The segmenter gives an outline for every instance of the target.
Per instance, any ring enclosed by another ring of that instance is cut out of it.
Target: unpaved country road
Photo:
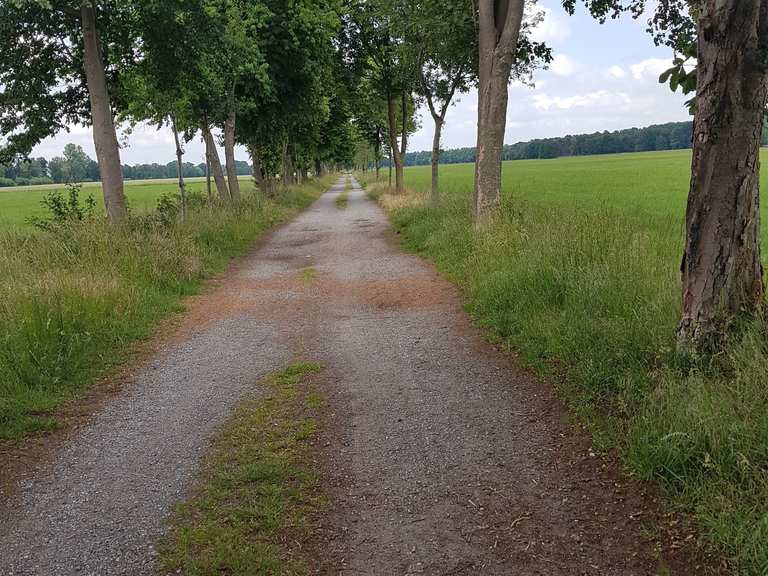
[[[385,215],[355,186],[346,209],[338,210],[334,201],[343,188],[342,180],[309,209],[276,232],[204,294],[193,299],[181,328],[85,426],[66,440],[53,457],[22,476],[17,496],[0,509],[0,574],[49,575],[141,575],[153,573],[153,544],[163,532],[169,512],[190,487],[202,452],[239,399],[258,392],[261,378],[297,359],[321,362],[326,368],[330,412],[319,461],[331,502],[310,547],[318,574],[655,575],[654,545],[643,536],[643,518],[651,514],[639,487],[624,482],[590,453],[585,438],[563,422],[563,411],[549,390],[484,341],[463,312],[458,292],[416,257],[403,254],[392,240]]]

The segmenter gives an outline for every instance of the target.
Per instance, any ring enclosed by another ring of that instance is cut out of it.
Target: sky
[[[646,30],[646,19],[634,20],[628,17],[599,24],[580,5],[575,16],[568,16],[556,0],[539,0],[538,9],[544,11],[546,17],[535,33],[535,38],[552,46],[555,58],[548,70],[538,71],[534,77],[534,87],[512,84],[510,92],[505,140],[509,144],[533,139],[646,126],[652,124],[691,119],[684,105],[685,97],[658,83],[658,75],[671,65],[672,50],[655,46]],[[170,130],[139,125],[129,134],[121,130],[119,135],[123,148],[121,152],[123,163],[168,163],[176,158]],[[477,99],[474,91],[463,95],[448,112],[443,137],[443,148],[475,146]],[[90,156],[96,158],[90,128],[73,126],[70,131],[45,140],[34,149],[33,156],[51,157],[59,155],[68,141],[80,144]],[[410,138],[409,151],[431,150],[433,124],[427,110],[420,110],[421,128]],[[204,161],[204,148],[199,139],[187,144],[185,160],[196,164]],[[237,159],[249,160],[246,150],[240,147],[236,152]]]

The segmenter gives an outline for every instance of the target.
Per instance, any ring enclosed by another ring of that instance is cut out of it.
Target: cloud
[[[572,76],[576,72],[579,67],[579,63],[566,54],[559,54],[554,57],[553,61],[550,65],[550,70],[555,74],[559,76],[566,77]]]
[[[567,21],[563,16],[552,11],[551,9],[541,7],[537,11],[543,13],[543,19],[533,31],[531,36],[534,41],[543,42],[554,44],[564,42],[571,34],[571,28]]]
[[[636,80],[641,80],[651,78],[657,79],[663,72],[672,66],[672,59],[650,58],[630,66],[632,77]]]
[[[617,65],[613,65],[608,69],[606,74],[609,78],[620,79],[625,78],[627,74],[625,70],[621,67]]]
[[[551,110],[569,110],[575,108],[602,107],[632,104],[632,100],[628,94],[624,92],[613,92],[606,90],[600,90],[584,94],[580,94],[568,96],[550,96],[546,93],[536,94],[531,97],[532,102],[535,109],[542,112],[548,112]]]

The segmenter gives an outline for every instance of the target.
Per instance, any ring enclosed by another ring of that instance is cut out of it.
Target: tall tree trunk
[[[97,28],[95,7],[89,3],[82,3],[81,8],[81,21],[84,44],[83,59],[91,108],[91,116],[93,127],[93,137],[99,166],[106,212],[110,221],[114,223],[125,220],[128,214],[118,142],[110,104],[105,71]]]
[[[213,199],[212,195],[211,176],[211,172],[210,159],[207,153],[207,146],[206,148],[205,161],[206,170],[205,174],[208,204],[212,204]],[[202,139],[205,145],[205,138]]]
[[[262,171],[261,162],[259,151],[257,145],[249,145],[248,149],[252,164],[252,174],[257,187],[264,193],[266,193],[264,185],[264,175]]]
[[[230,199],[229,193],[213,136],[206,119],[202,125],[203,136],[206,144],[206,153],[218,194],[220,199],[225,202]]]
[[[241,196],[238,178],[234,151],[235,145],[236,114],[235,105],[235,85],[233,81],[230,91],[229,102],[229,113],[224,125],[225,159],[229,191],[233,200],[238,201]]]
[[[727,326],[728,321],[740,312],[753,313],[763,306],[764,288],[760,252],[759,172],[760,164],[759,150],[768,85],[764,55],[760,53],[768,44],[768,0],[708,0],[703,3],[698,25],[698,53],[697,94],[693,141],[692,175],[686,217],[686,241],[682,264],[682,317],[677,334],[681,347],[695,347],[708,337]]]
[[[322,176],[322,165],[320,159],[316,158],[315,161],[315,174],[318,179]]]
[[[380,176],[380,168],[381,146],[381,137],[380,130],[377,126],[376,133],[376,138],[374,146],[375,162],[376,180],[378,183]]]
[[[396,192],[399,193],[404,189],[402,161],[398,148],[397,135],[397,123],[395,105],[395,97],[391,95],[387,98],[389,136],[390,146],[390,188],[391,186],[391,173],[392,165],[394,163],[396,188]]]
[[[186,189],[183,172],[183,150],[176,124],[175,119],[172,115],[171,120],[171,125],[176,148],[177,166],[177,172],[181,201],[181,210],[182,218],[186,218],[187,212],[187,198]]]
[[[524,0],[479,0],[479,74],[477,151],[475,173],[474,208],[476,225],[481,226],[486,222],[490,212],[500,201],[502,158],[508,97],[508,84],[517,46],[524,10]]]
[[[436,203],[439,199],[439,163],[441,139],[442,130],[444,122],[443,118],[435,116],[433,117],[435,124],[431,161],[431,200]]]

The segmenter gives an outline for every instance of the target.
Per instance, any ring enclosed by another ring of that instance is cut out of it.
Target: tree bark
[[[434,117],[435,126],[433,140],[433,144],[431,162],[431,201],[436,203],[439,199],[439,163],[441,139],[441,135],[444,122],[443,118],[438,117]]]
[[[398,148],[397,133],[397,123],[395,105],[395,97],[390,94],[387,99],[388,119],[388,129],[390,145],[390,188],[391,186],[391,174],[392,164],[394,164],[395,178],[395,187],[398,194],[404,190],[402,159]]]
[[[682,348],[697,347],[726,327],[730,321],[740,312],[753,313],[762,308],[764,296],[763,272],[760,255],[760,215],[759,208],[760,142],[768,85],[763,49],[768,39],[768,0],[708,0],[703,3],[698,24],[698,62],[696,112],[694,124],[692,174],[686,216],[686,244],[681,266],[682,280],[682,317],[677,333],[678,343]]]
[[[230,194],[233,200],[238,201],[241,196],[234,153],[235,143],[236,118],[235,101],[235,85],[233,81],[230,92],[229,105],[229,113],[224,125],[225,157],[228,184]]]
[[[500,201],[503,143],[505,134],[509,79],[514,61],[524,10],[524,0],[479,0],[479,74],[477,151],[475,173],[474,206],[476,226],[483,226],[492,211]]]
[[[265,184],[265,177],[261,162],[260,153],[258,147],[254,144],[252,144],[247,147],[251,158],[253,179],[258,189],[266,195],[267,191]]]
[[[93,138],[99,166],[106,212],[110,221],[116,223],[125,220],[128,214],[118,142],[110,102],[96,21],[96,11],[91,3],[81,5],[81,21],[84,44],[83,60],[91,109],[91,116],[93,127]]]
[[[211,176],[211,172],[210,161],[209,157],[207,153],[207,147],[206,152],[205,158],[206,162],[206,170],[205,174],[206,178],[206,184],[208,204],[212,204],[213,199],[212,195]],[[205,144],[205,140],[203,137],[203,141]]]
[[[220,200],[225,202],[230,199],[229,192],[224,176],[224,174],[214,140],[207,121],[203,121],[202,126],[203,135],[206,145],[206,153],[211,172],[215,183]]]
[[[187,215],[187,198],[186,189],[183,172],[183,150],[176,124],[175,119],[172,115],[171,120],[171,125],[176,148],[177,166],[177,172],[181,201],[181,213],[183,220]]]

